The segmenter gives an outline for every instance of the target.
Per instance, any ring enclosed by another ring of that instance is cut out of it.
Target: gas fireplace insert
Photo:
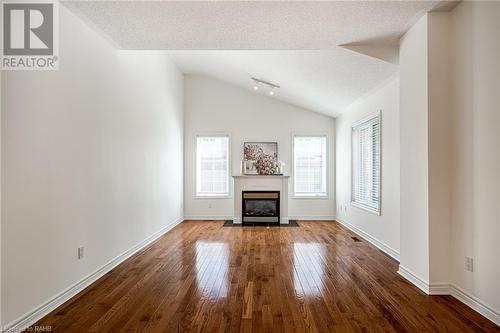
[[[280,218],[280,191],[242,191],[242,224],[256,224],[260,223],[267,224],[279,224]]]

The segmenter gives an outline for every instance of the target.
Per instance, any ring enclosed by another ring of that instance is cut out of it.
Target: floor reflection
[[[196,270],[197,286],[201,297],[213,299],[227,297],[228,290],[229,253],[229,247],[227,243],[222,242],[196,241]]]
[[[322,294],[323,290],[323,280],[325,276],[325,268],[324,264],[325,246],[319,243],[293,243],[293,254],[294,274],[293,279],[295,291],[298,295],[313,296],[318,296]]]

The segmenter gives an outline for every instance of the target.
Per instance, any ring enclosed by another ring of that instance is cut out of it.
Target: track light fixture
[[[280,86],[271,82],[253,77],[250,79],[252,79],[254,83],[253,88],[254,91],[258,91],[259,90],[261,86],[263,86],[267,87],[268,93],[270,96],[274,96],[275,94],[275,89],[279,89],[281,87]]]

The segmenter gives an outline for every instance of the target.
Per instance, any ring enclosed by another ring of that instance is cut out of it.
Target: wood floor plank
[[[396,273],[398,263],[374,247],[334,221],[302,221],[297,228],[232,227],[225,228],[222,221],[185,221],[147,248],[133,256],[38,322],[35,326],[51,326],[54,332],[298,332],[500,332],[499,327],[450,296],[427,296]]]

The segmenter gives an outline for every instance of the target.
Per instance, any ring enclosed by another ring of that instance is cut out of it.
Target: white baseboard
[[[390,247],[364,231],[353,225],[347,222],[342,220],[337,217],[336,220],[338,222],[353,232],[357,234],[385,253],[394,259],[399,262],[400,260],[400,253],[394,249]]]
[[[184,217],[184,220],[196,220],[194,221],[203,220],[232,220],[233,218],[233,216],[213,215],[189,215]]]
[[[429,282],[419,276],[410,270],[400,264],[399,268],[397,273],[399,274],[407,280],[417,287],[426,294],[430,294]]]
[[[316,215],[318,216],[312,215],[304,215],[302,216],[289,216],[288,220],[335,220],[336,217],[333,215]]]
[[[490,305],[484,302],[478,298],[465,291],[459,287],[451,283],[450,287],[451,291],[451,295],[460,301],[479,313],[496,324],[500,326],[500,311],[494,308]]]
[[[399,268],[398,273],[425,293],[429,295],[450,295],[457,299],[471,308],[496,324],[500,326],[500,311],[476,297],[467,292],[456,285],[451,283],[432,283],[430,284],[426,281],[418,276],[410,270],[400,265]]]
[[[446,283],[442,282],[440,283],[431,283],[428,288],[429,290],[428,294],[431,295],[450,295],[451,293],[451,287],[449,283]]]
[[[429,295],[450,295],[450,284],[445,282],[434,283],[430,283],[426,280],[422,278],[415,273],[409,269],[400,264],[399,267],[398,273],[402,276],[407,280],[413,284],[426,294]]]
[[[213,215],[188,215],[183,218],[186,220],[237,220],[233,217],[235,216]],[[292,216],[288,217],[288,220],[335,220],[335,216],[325,215],[320,215],[316,216],[312,215],[306,215],[302,216]],[[285,221],[285,217],[281,220]]]
[[[86,276],[79,281],[53,297],[44,303],[36,307],[24,315],[13,321],[2,328],[2,332],[20,332],[28,327],[32,325],[93,283],[103,276],[118,265],[139,251],[152,243],[179,224],[185,219],[181,217],[158,231],[107,263],[95,271]]]

